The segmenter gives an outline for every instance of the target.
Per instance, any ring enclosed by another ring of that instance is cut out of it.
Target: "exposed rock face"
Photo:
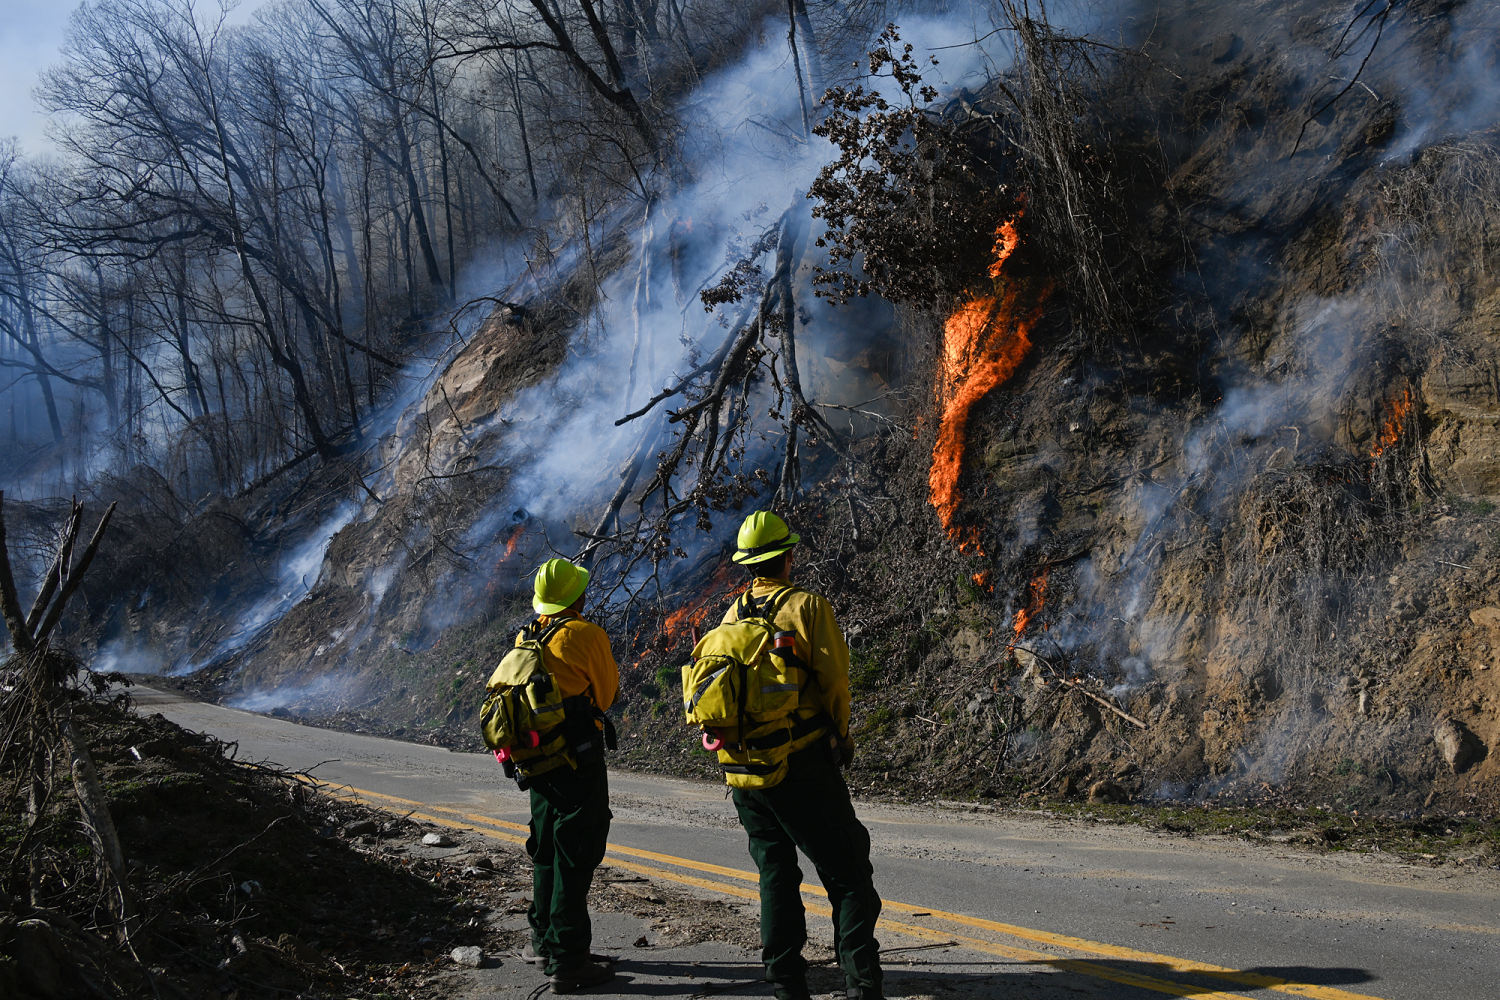
[[[1466,771],[1475,763],[1487,755],[1487,750],[1481,741],[1462,722],[1450,717],[1444,717],[1435,725],[1433,737],[1441,759],[1454,774],[1460,774]]]

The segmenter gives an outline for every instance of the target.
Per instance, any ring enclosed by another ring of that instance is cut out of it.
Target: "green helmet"
[[[747,565],[766,561],[787,551],[800,541],[800,537],[791,531],[783,519],[770,511],[756,511],[748,516],[741,525],[737,538],[738,550],[732,558],[735,563]]]
[[[548,615],[558,613],[570,607],[584,591],[588,583],[590,574],[587,570],[561,558],[554,558],[546,562],[537,570],[534,581],[534,594],[533,607],[540,614]]]

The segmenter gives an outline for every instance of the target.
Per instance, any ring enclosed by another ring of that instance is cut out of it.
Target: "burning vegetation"
[[[1012,639],[1009,648],[1013,649],[1023,639],[1028,627],[1041,612],[1044,606],[1049,568],[1043,568],[1032,579],[1027,588],[1025,605],[1018,609],[1014,617],[1012,628]]]
[[[748,587],[749,580],[733,564],[723,563],[712,573],[706,586],[675,610],[668,614],[662,622],[662,633],[669,649],[691,648],[706,629],[716,624],[730,603]]]
[[[1378,458],[1401,441],[1409,420],[1413,416],[1415,402],[1412,388],[1408,385],[1403,388],[1400,393],[1388,400],[1384,408],[1385,412],[1370,456]]]
[[[995,256],[987,271],[994,284],[993,293],[976,296],[960,304],[944,323],[941,355],[938,360],[936,397],[941,412],[929,476],[931,502],[945,531],[966,550],[979,549],[974,535],[963,533],[955,523],[960,499],[959,483],[971,414],[977,404],[1016,373],[1032,347],[1031,333],[1042,312],[1051,286],[1008,275],[1004,268],[1021,243],[1016,219],[1007,220],[996,230]]]

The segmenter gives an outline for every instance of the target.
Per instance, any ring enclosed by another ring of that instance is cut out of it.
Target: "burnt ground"
[[[127,946],[113,938],[66,775],[43,821],[44,832],[27,859],[13,856],[23,810],[7,801],[0,833],[10,867],[7,889],[25,883],[28,859],[37,873],[33,903],[0,895],[0,994],[15,1000],[81,1000],[91,997],[339,998],[429,1000],[470,995],[450,952],[477,945],[490,966],[514,960],[530,888],[530,867],[521,849],[504,849],[480,835],[444,828],[439,848],[421,843],[439,827],[349,802],[321,792],[309,778],[234,758],[235,747],[180,729],[159,716],[142,717],[113,702],[81,705],[77,719],[95,755],[131,873],[138,915]],[[669,887],[642,888],[640,878],[604,870],[597,879],[590,906],[601,912],[628,912],[651,921],[655,942],[679,944],[692,939],[754,944],[754,931],[726,905],[683,898]]]

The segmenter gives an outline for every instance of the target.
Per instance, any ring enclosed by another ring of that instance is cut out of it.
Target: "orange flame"
[[[510,558],[514,553],[518,545],[521,535],[523,534],[525,525],[521,524],[516,526],[507,540],[504,554],[501,558],[502,562]]]
[[[1044,605],[1048,574],[1050,567],[1043,567],[1032,580],[1029,586],[1029,595],[1027,604],[1016,612],[1013,625],[1013,639],[1008,649],[1013,649],[1020,640],[1029,624],[1040,612]]]
[[[929,475],[930,499],[946,532],[966,551],[979,548],[977,531],[960,532],[953,523],[960,497],[958,487],[970,413],[976,404],[1015,373],[1031,348],[1031,329],[1039,318],[1051,284],[1036,289],[1023,280],[1004,280],[1002,271],[1020,244],[1018,224],[1022,212],[998,225],[989,275],[994,282],[995,294],[977,296],[958,307],[945,323],[937,395],[943,410]]]
[[[1019,245],[1020,240],[1016,222],[1020,216],[1019,212],[1016,217],[1003,222],[996,230],[996,241],[993,248],[994,260],[987,271],[992,279],[998,279],[1007,260]]]
[[[1392,398],[1387,405],[1387,414],[1371,452],[1371,457],[1379,457],[1389,448],[1394,446],[1401,438],[1403,429],[1415,403],[1413,392],[1409,384],[1399,396]]]
[[[722,609],[748,585],[748,581],[736,586],[731,585],[731,567],[727,564],[716,570],[695,602],[684,606],[668,615],[663,621],[662,632],[666,638],[668,649],[691,637],[695,633],[701,631],[716,609]]]
[[[972,574],[972,580],[976,586],[988,592],[993,592],[992,573],[988,568]]]
[[[526,526],[524,522],[515,526],[505,543],[504,551],[495,560],[494,571],[496,575],[492,575],[489,581],[485,586],[485,593],[488,598],[493,598],[498,588],[501,578],[498,574],[499,568],[514,555]]]
[[[696,608],[683,607],[667,616],[663,623],[663,630],[674,643],[684,637],[684,633],[691,629],[697,629],[707,618],[712,608],[706,601]]]
[[[1034,297],[1026,286],[1008,286],[997,296],[980,297],[960,307],[945,324],[939,391],[943,411],[929,475],[930,499],[950,537],[955,537],[953,522],[959,500],[958,485],[971,410],[992,390],[1011,378],[1031,348],[1031,329],[1040,317],[1047,290]]]

